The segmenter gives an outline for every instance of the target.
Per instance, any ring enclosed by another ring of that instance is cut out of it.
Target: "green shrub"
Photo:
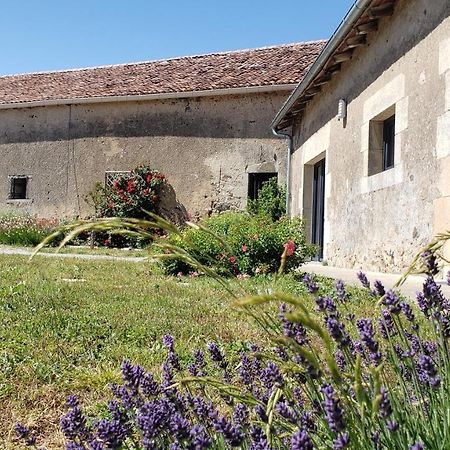
[[[304,262],[306,258],[313,254],[313,247],[306,243],[303,220],[299,218],[282,218],[274,223],[270,217],[263,215],[251,215],[247,213],[228,212],[210,217],[200,223],[200,228],[188,228],[180,235],[173,235],[169,236],[169,242],[182,248],[204,265],[215,268],[220,274],[251,275],[262,273],[272,273],[278,270],[280,263],[280,258],[287,244],[289,248],[286,263],[286,270],[291,270]],[[195,270],[180,259],[164,260],[165,269],[169,274],[186,273]],[[204,226],[208,231],[202,230]],[[226,240],[226,244],[220,240]]]
[[[257,215],[265,215],[269,217],[273,220],[279,220],[286,212],[285,203],[286,205],[286,193],[284,187],[280,186],[276,177],[274,177],[263,183],[256,200],[249,200],[248,202],[247,209],[250,214]]]
[[[0,244],[8,245],[36,246],[44,239],[59,225],[59,221],[56,219],[44,219],[38,218],[28,215],[20,215],[12,213],[0,215]]]

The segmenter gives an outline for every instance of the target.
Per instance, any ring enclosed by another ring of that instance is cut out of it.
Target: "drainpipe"
[[[288,149],[287,153],[286,174],[286,212],[287,216],[290,216],[290,191],[291,169],[291,159],[294,148],[293,141],[293,137],[291,133],[287,132],[278,131],[274,128],[272,128],[273,134],[278,137],[287,139]]]

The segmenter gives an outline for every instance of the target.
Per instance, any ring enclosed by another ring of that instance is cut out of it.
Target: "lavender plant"
[[[68,413],[60,420],[68,450],[133,449],[223,449],[238,448],[246,450],[275,449],[432,449],[450,449],[450,370],[449,344],[450,332],[450,303],[435,278],[438,268],[434,252],[424,252],[421,260],[427,277],[414,305],[401,297],[398,292],[388,290],[377,280],[372,285],[363,273],[357,274],[364,288],[372,296],[378,319],[354,316],[347,311],[352,298],[344,282],[338,281],[333,295],[323,296],[318,282],[308,275],[302,281],[317,307],[310,309],[305,297],[277,293],[243,297],[234,302],[255,318],[264,304],[279,302],[279,314],[259,321],[274,343],[268,348],[248,347],[237,360],[227,355],[218,343],[210,343],[195,352],[189,362],[182,365],[172,336],[162,338],[168,355],[159,374],[154,374],[127,361],[122,364],[122,384],[113,387],[107,418],[87,417],[75,397],[68,400]],[[27,445],[35,446],[36,438],[32,431],[18,423],[17,432]]]

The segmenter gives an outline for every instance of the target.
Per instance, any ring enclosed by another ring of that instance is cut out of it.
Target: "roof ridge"
[[[284,44],[280,44],[254,48],[241,49],[226,51],[182,56],[143,61],[123,63],[94,66],[77,68],[30,72],[18,73],[14,74],[0,75],[0,79],[11,78],[23,76],[29,76],[51,74],[61,73],[80,72],[101,69],[131,66],[148,64],[153,63],[165,62],[214,56],[233,54],[260,51],[278,48],[308,45],[323,43],[327,41],[327,39],[317,39],[319,40],[314,40]]]

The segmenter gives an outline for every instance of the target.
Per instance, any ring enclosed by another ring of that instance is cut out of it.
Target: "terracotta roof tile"
[[[310,42],[231,52],[202,55],[147,62],[82,69],[7,76],[0,77],[0,104],[20,103],[51,100],[61,100],[115,96],[126,96],[215,90],[220,89],[277,85],[298,83],[303,77],[325,45],[325,41]]]

